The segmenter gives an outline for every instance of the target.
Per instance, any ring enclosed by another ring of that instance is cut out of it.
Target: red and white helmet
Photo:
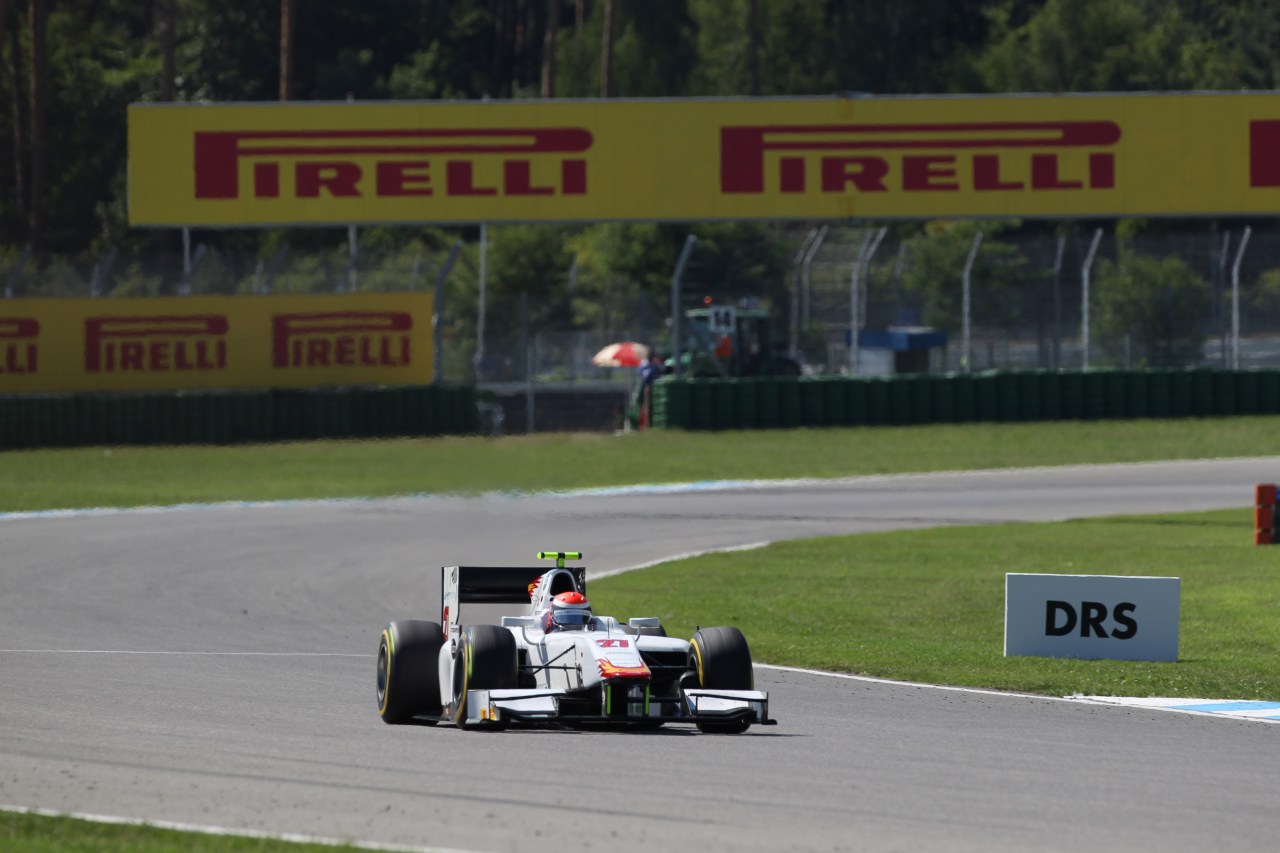
[[[543,617],[543,627],[546,632],[565,630],[583,630],[588,626],[592,617],[591,605],[584,594],[574,591],[559,593],[552,600],[550,608]]]

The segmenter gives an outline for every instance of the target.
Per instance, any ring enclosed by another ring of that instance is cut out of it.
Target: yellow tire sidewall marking
[[[394,654],[394,644],[390,627],[382,632],[382,643],[386,646],[387,650],[384,678],[384,685],[383,700],[379,711],[380,715],[385,716],[389,701],[391,690],[391,676],[392,658]]]
[[[463,667],[463,683],[455,704],[453,717],[455,724],[459,726],[463,725],[465,717],[466,696],[472,672],[472,658],[470,642],[464,636],[462,652],[463,660],[457,663]]]
[[[690,641],[695,654],[699,685],[701,687],[705,684],[703,658],[697,636]]]

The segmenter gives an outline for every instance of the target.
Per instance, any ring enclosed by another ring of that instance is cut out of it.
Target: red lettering
[[[1023,189],[1025,185],[1021,182],[1002,181],[1000,171],[1000,155],[988,154],[978,154],[973,156],[974,189],[980,191],[1003,190],[1016,190]]]
[[[842,192],[849,183],[860,192],[883,192],[888,190],[884,180],[889,170],[889,164],[885,159],[873,156],[860,156],[856,157],[826,157],[822,159],[822,191],[827,192]]]
[[[410,331],[413,326],[412,317],[408,312],[387,311],[383,312],[331,312],[275,315],[272,319],[272,334],[273,366],[278,368],[301,367],[343,367],[396,365],[389,342],[398,339],[403,340],[402,351],[408,356],[409,335],[398,336],[391,333]],[[375,340],[381,341],[386,354],[380,358]]]
[[[144,352],[144,347],[141,342],[131,341],[120,344],[121,356],[120,370],[125,371],[132,369],[141,371],[144,370],[143,360]]]
[[[152,341],[148,347],[148,369],[153,370],[167,370],[169,366],[169,342],[157,341]]]
[[[553,195],[556,189],[551,186],[533,186],[531,175],[531,166],[529,160],[508,160],[503,163],[504,181],[504,188],[507,195]]]
[[[972,175],[962,176],[975,190],[1080,188],[1083,184],[1061,180],[1055,158],[1075,150],[1089,157],[1089,187],[1104,189],[1115,187],[1114,153],[1096,149],[1113,147],[1122,137],[1120,126],[1112,121],[1005,122],[897,124],[848,124],[729,126],[720,128],[720,192],[757,194],[766,192],[767,178],[775,157],[782,192],[804,192],[805,157],[841,160],[841,155],[873,152],[902,170],[902,189],[909,191],[960,191],[962,178],[956,166],[958,156],[967,151],[1055,151],[1051,154],[1032,155],[1032,185],[1001,175],[1000,154],[975,154]],[[1266,165],[1269,153],[1280,149],[1280,122],[1257,122],[1251,130],[1251,161],[1254,184],[1269,180],[1280,186],[1280,168]],[[829,166],[833,173],[824,176],[824,183],[839,182],[839,167]],[[857,183],[846,179],[841,184],[846,190]]]
[[[254,163],[254,196],[262,198],[278,198],[280,193],[279,178],[279,164],[272,162]]]
[[[275,197],[279,190],[279,164],[298,158],[367,156],[371,159],[393,161],[403,156],[424,157],[451,155],[519,156],[560,157],[563,194],[585,194],[587,185],[586,160],[566,155],[579,155],[590,150],[595,139],[589,129],[574,127],[545,128],[516,127],[512,128],[429,129],[196,131],[193,135],[195,194],[196,199],[239,199],[241,165],[246,161],[254,163],[254,196]],[[295,166],[299,197],[313,197],[323,185],[335,196],[352,195],[355,185],[341,168],[359,168],[352,160],[319,163],[313,159],[305,170]],[[422,190],[410,176],[401,187],[406,190]],[[316,167],[341,170],[328,173],[316,172]],[[458,194],[497,194],[486,192],[462,192]],[[303,185],[316,192],[306,195]],[[461,186],[469,186],[471,181],[462,181]]]
[[[217,366],[225,367],[225,341],[221,338],[229,331],[229,323],[225,315],[169,315],[148,317],[128,316],[93,317],[85,320],[85,368],[88,372],[149,369],[162,370],[192,368],[185,347],[192,338],[197,339],[197,350],[206,346],[209,339],[216,339],[218,348],[224,353]],[[195,365],[196,369],[212,369],[215,365]]]
[[[429,161],[389,161],[376,164],[376,192],[378,196],[429,196],[434,193],[430,185]]]
[[[15,317],[0,318],[0,339],[8,338],[10,339],[33,338],[38,336],[40,328],[39,322],[35,318]]]
[[[307,366],[320,366],[329,367],[329,361],[330,341],[323,338],[313,338],[307,342]]]
[[[319,197],[321,189],[326,189],[331,197],[360,197],[358,185],[362,172],[358,164],[350,162],[303,162],[296,163],[295,179],[297,196],[301,198],[310,198]]]
[[[206,341],[199,341],[195,342],[196,362],[197,370],[211,370],[218,366],[216,362],[210,360],[208,344]],[[218,346],[225,346],[221,341]]]
[[[587,193],[587,178],[586,161],[579,159],[568,159],[563,161],[561,169],[562,175],[562,192],[566,195],[582,195]]]
[[[782,157],[780,161],[780,170],[781,190],[785,193],[800,193],[805,191],[805,164],[803,158],[797,157]]]
[[[335,344],[335,361],[338,366],[354,366],[355,339],[350,336],[343,336],[336,339]]]
[[[492,196],[497,194],[497,189],[493,187],[476,187],[474,183],[473,164],[469,161],[447,161],[446,166],[446,194],[453,196]]]
[[[4,340],[8,339],[12,341],[37,338],[41,327],[35,318],[0,317],[0,350],[3,354],[3,363],[0,367],[0,373],[37,373],[38,346],[35,342],[20,343],[16,342],[4,344]],[[21,357],[25,354],[25,360]]]
[[[1062,181],[1059,176],[1059,164],[1057,154],[1032,154],[1031,159],[1031,174],[1032,188],[1038,190],[1078,189],[1083,187],[1083,181]]]
[[[1250,121],[1250,186],[1255,188],[1280,186],[1280,120],[1270,119]]]
[[[1115,187],[1115,164],[1114,155],[1107,153],[1094,153],[1089,156],[1090,187],[1100,189],[1111,189]]]
[[[943,181],[956,178],[955,157],[948,155],[905,155],[902,159],[903,181],[903,189],[910,191],[953,191],[959,189],[959,184],[955,180]]]
[[[38,372],[37,360],[38,350],[35,344],[20,345],[16,344],[9,344],[4,349],[3,365],[0,369],[0,373],[34,373]],[[25,360],[21,357],[25,354]]]

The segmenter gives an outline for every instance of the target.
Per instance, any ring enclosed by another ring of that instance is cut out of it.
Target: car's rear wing
[[[442,623],[446,636],[455,636],[460,620],[461,604],[511,604],[528,605],[536,582],[552,568],[543,566],[515,567],[447,566],[441,568],[441,581]],[[586,592],[586,566],[564,566],[564,559],[581,559],[581,552],[540,552],[538,557],[557,560],[556,569],[571,574],[578,591]]]

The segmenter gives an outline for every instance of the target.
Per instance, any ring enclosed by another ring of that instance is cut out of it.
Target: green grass
[[[747,637],[756,661],[906,680],[1057,695],[1082,694],[1280,700],[1280,578],[1279,551],[1253,546],[1251,509],[1162,517],[1125,517],[1055,523],[965,527],[871,534],[777,544],[752,552],[711,555],[600,580],[592,584],[591,597],[598,610],[623,616],[659,615],[672,635],[688,637],[697,625],[738,625]],[[1182,578],[1179,662],[1159,663],[1002,657],[1005,572],[1174,576]]]
[[[124,447],[0,452],[0,511],[254,499],[259,500],[435,493],[473,493],[492,490],[536,490],[711,479],[812,477],[1252,455],[1271,452],[1280,421],[1276,416],[1212,419],[964,425],[710,433],[655,431],[632,435],[546,434],[527,437],[327,442],[225,447]]]
[[[200,834],[145,826],[101,823],[66,817],[57,817],[0,811],[0,849],[28,853],[164,853],[273,853],[280,850],[289,853],[343,853],[359,849],[354,847],[296,843],[270,839]]]

